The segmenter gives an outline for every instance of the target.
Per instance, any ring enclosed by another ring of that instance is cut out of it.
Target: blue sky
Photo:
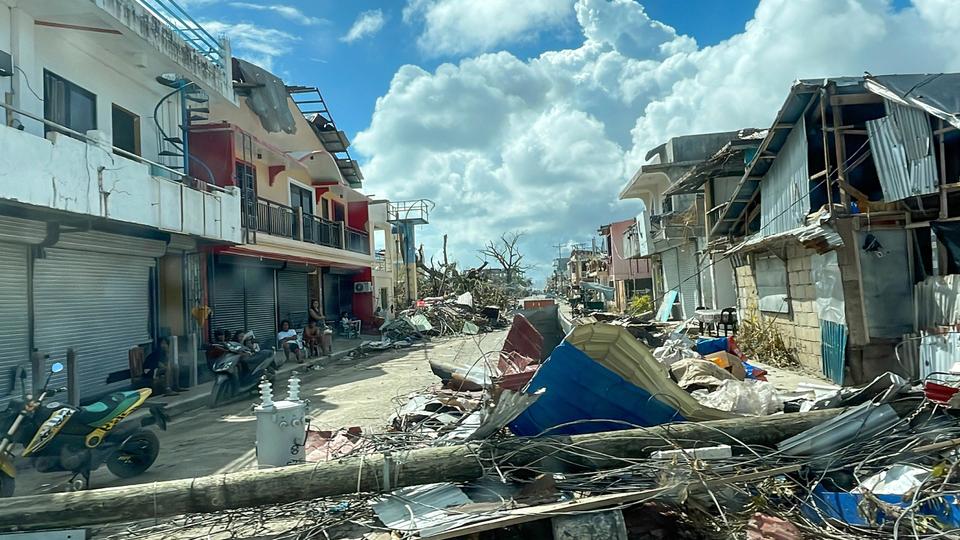
[[[275,57],[272,68],[276,73],[295,83],[319,87],[332,110],[338,125],[352,136],[369,125],[376,99],[385,93],[396,70],[404,64],[414,64],[431,71],[444,62],[455,62],[466,55],[431,55],[419,50],[416,43],[422,25],[404,23],[402,14],[404,3],[397,0],[288,0],[280,2],[207,2],[194,0],[186,3],[191,15],[200,21],[213,20],[226,23],[249,23],[265,28],[279,29],[296,37],[290,52]],[[693,37],[702,45],[712,45],[740,31],[752,16],[757,4],[756,0],[649,0],[643,3],[649,15]],[[521,58],[537,56],[544,51],[578,46],[582,39],[571,9],[563,26],[540,34],[534,41],[506,44],[502,48]],[[383,27],[376,34],[348,43],[340,40],[349,30],[360,14],[372,10],[380,10],[386,19]],[[249,3],[293,7],[305,16],[323,20],[305,25],[274,11],[251,9]],[[236,52],[242,58],[244,50]]]
[[[436,252],[449,232],[450,256],[465,265],[477,264],[477,248],[503,233],[519,230],[536,278],[547,275],[555,244],[589,243],[600,225],[635,216],[637,201],[618,201],[619,191],[643,162],[646,151],[678,135],[769,126],[795,79],[887,73],[960,72],[960,1],[951,0],[281,0],[185,0],[191,13],[211,31],[229,36],[236,55],[262,65],[292,83],[319,86],[339,126],[352,136],[351,153],[362,161],[365,193],[397,200],[427,198],[437,202],[430,224],[417,233],[428,255]]]

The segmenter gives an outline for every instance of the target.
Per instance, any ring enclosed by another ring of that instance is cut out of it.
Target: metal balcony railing
[[[298,219],[298,212],[294,208],[261,198],[257,200],[256,219],[256,224],[243,223],[249,228],[254,228],[259,232],[339,249],[344,249],[344,224],[309,214],[303,214],[302,219]],[[353,251],[364,253],[369,253],[369,249],[365,251],[347,248]],[[352,230],[347,229],[347,238]]]
[[[172,29],[187,43],[198,51],[211,62],[222,68],[225,64],[226,58],[225,50],[221,41],[208,32],[181,6],[173,0],[135,0],[155,17]]]
[[[432,201],[425,199],[419,199],[421,200],[407,201],[389,202],[387,209],[387,221],[390,223],[396,223],[405,222],[415,224],[427,224],[429,221],[429,212],[433,209],[434,205]]]
[[[364,231],[348,227],[346,229],[346,237],[347,249],[354,252],[366,254],[370,254],[369,235]]]

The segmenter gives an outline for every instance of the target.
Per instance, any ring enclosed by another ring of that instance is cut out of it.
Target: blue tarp
[[[882,510],[878,510],[875,519],[868,520],[860,511],[860,504],[863,498],[862,494],[839,491],[829,491],[821,484],[814,489],[809,503],[803,506],[802,511],[808,517],[818,523],[822,522],[823,518],[841,521],[856,526],[878,526],[887,521],[895,521],[895,517],[886,517]],[[926,501],[919,506],[917,516],[932,516],[942,523],[952,527],[960,527],[960,508],[957,497],[953,495],[945,495],[942,501]],[[906,508],[912,503],[909,496],[905,502],[903,495],[873,494],[878,499],[895,507]]]
[[[544,387],[546,392],[509,425],[512,432],[518,436],[557,435],[568,435],[627,429],[635,425],[645,427],[685,420],[678,411],[655,398],[647,391],[630,383],[592,359],[579,349],[565,341],[559,345],[530,381],[526,393],[533,393]],[[619,422],[592,421],[568,425],[554,429],[549,428],[585,419],[618,420]]]

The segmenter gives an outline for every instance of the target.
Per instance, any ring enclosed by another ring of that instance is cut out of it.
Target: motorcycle
[[[27,458],[38,472],[73,472],[69,487],[75,491],[89,487],[90,473],[105,464],[111,473],[121,478],[130,478],[142,474],[152,466],[159,454],[159,441],[155,433],[122,421],[145,402],[151,393],[150,389],[117,392],[100,401],[85,406],[77,407],[54,401],[44,403],[46,399],[67,389],[47,390],[52,376],[65,368],[62,363],[57,362],[52,365],[45,382],[36,398],[27,394],[25,370],[20,370],[21,398],[11,400],[6,411],[0,417],[0,422],[5,434],[0,441],[0,497],[10,497],[14,495],[16,470],[12,449],[15,444],[24,445],[20,457]],[[166,419],[162,411],[156,408],[150,408],[153,420],[162,429],[166,429]]]
[[[276,361],[275,351],[271,349],[260,350],[252,331],[242,335],[241,342],[227,341],[210,344],[207,348],[207,357],[208,365],[215,376],[208,402],[209,408],[215,408],[240,396],[248,394],[257,389],[261,379],[266,378],[272,382],[279,365]]]

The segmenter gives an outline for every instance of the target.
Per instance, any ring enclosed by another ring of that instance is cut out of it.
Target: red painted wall
[[[373,323],[374,303],[374,295],[371,291],[370,293],[354,293],[352,303],[354,316],[363,321],[364,327],[371,327]],[[372,272],[371,268],[365,268],[360,272],[353,276],[353,283],[367,281],[372,282]]]
[[[216,185],[223,187],[235,185],[235,169],[234,136],[232,129],[219,129],[215,130],[191,130],[188,141],[190,153],[209,167],[214,176]],[[208,174],[205,168],[192,159],[191,168],[192,176],[209,182]]]
[[[366,225],[369,219],[368,202],[366,201],[348,203],[347,214],[347,225],[356,229],[362,230],[366,230]]]

